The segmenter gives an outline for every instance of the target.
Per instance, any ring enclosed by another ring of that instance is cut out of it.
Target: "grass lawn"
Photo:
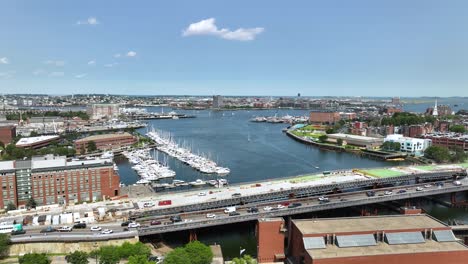
[[[289,181],[291,182],[299,182],[314,181],[319,179],[324,176],[320,174],[321,175],[314,174],[316,175],[307,175],[299,177],[294,178]]]
[[[372,176],[380,178],[392,177],[401,176],[405,174],[402,172],[390,170],[391,169],[387,169],[383,168],[385,169],[375,169],[363,170],[361,171],[370,176]]]
[[[431,171],[435,169],[437,167],[433,165],[426,165],[424,166],[416,166],[415,168],[426,171]]]

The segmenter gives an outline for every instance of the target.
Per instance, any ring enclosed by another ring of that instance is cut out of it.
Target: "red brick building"
[[[309,121],[312,123],[320,123],[333,124],[341,120],[340,114],[339,112],[319,111],[312,111],[310,112]]]
[[[107,150],[118,149],[124,147],[130,146],[137,142],[137,138],[129,133],[119,133],[115,134],[110,134],[96,135],[83,138],[79,139],[74,142],[75,148],[78,154],[83,154],[82,151],[84,149],[86,150],[89,142],[91,141],[95,142],[96,146],[98,150]]]
[[[286,228],[284,227],[285,223],[283,218],[263,218],[258,220],[257,229],[257,245],[258,255],[257,259],[259,263],[269,263],[281,261],[281,262],[285,259],[284,250],[284,244]]]
[[[12,125],[0,125],[0,142],[4,143],[6,145],[12,142],[13,139],[16,135],[16,127]]]
[[[460,135],[453,133],[440,133],[436,134],[428,134],[424,135],[424,138],[429,139],[431,139],[433,145],[446,147],[448,148],[459,147],[465,150],[466,151],[468,151],[468,135]]]
[[[427,215],[398,215],[394,216],[319,219],[309,220],[293,220],[289,232],[289,251],[287,255],[289,263],[320,264],[373,264],[377,263],[400,264],[413,264],[417,263],[434,264],[444,263],[459,264],[465,263],[468,258],[468,248],[455,238],[450,227]]]
[[[104,199],[120,195],[120,178],[118,174],[114,169],[114,164],[111,159],[72,160],[56,156],[49,155],[40,157],[34,157],[30,160],[24,160],[0,162],[0,175],[2,186],[0,193],[0,208],[4,208],[10,201],[17,206],[25,205],[30,197],[34,198],[38,205],[87,201],[92,201]]]

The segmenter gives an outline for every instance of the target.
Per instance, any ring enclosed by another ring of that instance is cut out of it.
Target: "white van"
[[[226,210],[225,208],[224,213],[228,214],[232,212],[236,212],[236,207],[234,206],[230,206],[232,207],[226,207]]]

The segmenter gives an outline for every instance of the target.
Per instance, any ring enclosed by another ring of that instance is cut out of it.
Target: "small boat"
[[[136,182],[138,184],[149,184],[150,182],[150,181],[145,179],[141,179]]]
[[[226,175],[230,173],[230,169],[228,168],[220,167],[216,167],[216,173],[219,175]]]
[[[200,179],[195,180],[197,181],[193,181],[189,183],[190,185],[195,186],[201,186],[206,184],[206,182]]]

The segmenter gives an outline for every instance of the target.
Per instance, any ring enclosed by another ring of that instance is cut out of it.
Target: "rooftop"
[[[60,137],[57,135],[51,135],[49,136],[43,136],[31,137],[21,138],[16,144],[16,146],[20,147],[23,146],[28,146],[34,144],[45,142],[57,139]]]
[[[365,141],[369,142],[382,141],[383,139],[381,138],[371,137],[354,135],[338,133],[334,134],[329,134],[328,137],[331,138],[351,139],[356,140]]]
[[[319,219],[313,220],[292,220],[302,234],[330,234],[335,233],[358,232],[368,231],[387,230],[417,229],[432,228],[442,228],[447,226],[440,222],[426,215],[397,215],[393,216],[383,216],[340,218]]]
[[[82,142],[91,141],[95,141],[105,139],[109,139],[125,137],[132,137],[132,135],[126,132],[124,133],[108,134],[96,135],[90,136],[76,140],[75,142],[79,142],[78,143]]]

